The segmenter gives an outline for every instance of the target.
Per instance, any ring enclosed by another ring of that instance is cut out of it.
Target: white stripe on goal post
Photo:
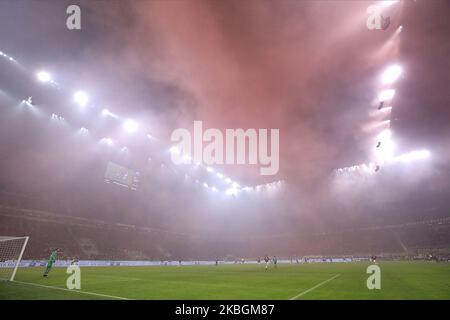
[[[28,241],[29,239],[28,235],[26,238],[25,236],[25,241],[22,247],[21,251],[14,269],[10,279],[10,281],[13,281],[14,279],[18,268],[24,252]]]

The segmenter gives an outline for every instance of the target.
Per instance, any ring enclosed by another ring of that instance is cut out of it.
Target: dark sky
[[[137,217],[146,214],[145,223],[157,222],[172,225],[176,220],[198,229],[207,215],[211,226],[218,227],[237,219],[245,225],[267,225],[267,218],[282,230],[309,222],[319,225],[349,224],[369,215],[370,221],[383,222],[385,216],[400,216],[402,220],[413,220],[427,212],[437,210],[439,215],[448,215],[449,205],[441,195],[449,190],[450,122],[450,41],[450,3],[446,1],[403,1],[384,10],[392,22],[387,30],[367,30],[365,9],[375,1],[148,1],[144,0],[126,1],[11,1],[5,0],[0,3],[0,50],[10,54],[23,64],[24,70],[1,64],[1,89],[15,99],[32,93],[42,107],[62,115],[76,125],[88,124],[100,133],[114,134],[115,127],[89,115],[75,112],[67,101],[73,89],[83,88],[90,93],[94,104],[100,111],[104,106],[119,114],[139,119],[156,136],[168,143],[171,131],[179,127],[191,128],[193,120],[202,120],[205,127],[224,128],[280,128],[280,172],[274,177],[260,177],[257,166],[224,166],[219,169],[245,184],[253,185],[283,179],[287,185],[279,198],[249,203],[217,204],[193,191],[161,178],[157,187],[150,172],[139,194],[116,196],[116,191],[88,182],[102,176],[103,164],[114,156],[76,147],[76,142],[67,143],[68,136],[56,134],[42,122],[19,120],[17,114],[8,114],[6,98],[2,100],[3,127],[0,141],[2,153],[2,189],[36,192],[30,185],[37,184],[35,189],[47,188],[50,183],[55,189],[86,196],[98,193],[96,210],[103,211],[111,196],[134,212]],[[405,70],[396,87],[391,124],[400,152],[428,148],[433,156],[427,167],[393,168],[368,181],[357,182],[349,189],[335,189],[340,182],[334,181],[333,170],[369,161],[375,131],[366,129],[377,120],[369,117],[379,90],[379,75],[391,63],[400,63]],[[56,94],[23,81],[41,68],[50,69],[63,89]],[[123,141],[133,146],[132,159],[123,162],[141,171],[150,151],[140,142],[121,137]],[[80,4],[82,12],[82,31],[68,31],[65,26],[67,4]],[[232,216],[219,221],[209,216],[214,209],[232,212]],[[415,193],[428,195],[419,208],[413,201]],[[186,206],[194,213],[189,218],[179,216]],[[404,30],[395,37],[394,32],[401,24]],[[94,211],[85,202],[83,211]],[[21,126],[13,125],[14,121],[23,121]]]

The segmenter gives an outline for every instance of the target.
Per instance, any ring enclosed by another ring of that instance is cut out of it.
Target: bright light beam
[[[383,7],[387,7],[392,5],[398,3],[398,0],[384,0],[386,1],[382,1],[381,4]]]
[[[40,82],[47,83],[51,81],[52,79],[51,75],[47,72],[45,71],[41,71],[37,73],[37,78]]]
[[[378,141],[382,142],[390,140],[390,139],[392,135],[392,134],[391,130],[387,129],[385,130],[383,130],[378,136]]]
[[[386,89],[382,91],[381,91],[378,97],[380,101],[385,101],[389,100],[393,98],[395,94],[395,90],[393,89]]]
[[[385,70],[381,76],[381,80],[382,84],[391,84],[395,82],[400,76],[402,72],[402,68],[398,65],[392,65]],[[380,100],[383,101],[385,100]]]
[[[74,100],[79,106],[84,107],[87,105],[89,100],[88,96],[85,92],[81,91],[77,91],[74,95]]]
[[[431,153],[427,150],[417,150],[404,154],[403,154],[395,158],[396,161],[400,161],[406,163],[413,162],[411,161],[426,159],[430,157],[431,155]]]
[[[133,133],[137,131],[139,127],[137,123],[135,121],[131,120],[126,120],[123,127],[125,131],[129,133]]]

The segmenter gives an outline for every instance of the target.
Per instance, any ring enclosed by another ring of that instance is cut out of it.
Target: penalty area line
[[[340,276],[340,274],[338,274],[334,276],[312,287],[306,290],[291,298],[288,300],[295,300],[306,294],[323,285],[331,281]]]
[[[73,290],[65,288],[58,287],[39,284],[27,282],[17,281],[15,280],[11,282],[21,284],[34,286],[52,289],[56,289],[70,292],[74,293],[90,295],[115,299],[124,300],[131,300],[131,299],[123,297],[116,296],[103,294],[85,291],[77,290]]]

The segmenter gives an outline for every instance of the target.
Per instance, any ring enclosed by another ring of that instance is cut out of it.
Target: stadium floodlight
[[[215,192],[217,192],[218,191],[216,187],[212,186],[214,187],[211,187],[211,190]]]
[[[208,167],[206,168],[207,172],[211,172],[209,173],[214,172],[214,169],[210,167]]]
[[[89,130],[83,127],[79,129],[78,132],[80,135],[87,135],[89,132]]]
[[[381,109],[380,108],[380,112],[384,113],[388,113],[392,111],[392,107],[385,107]]]
[[[207,183],[203,183],[203,185],[205,188],[209,188],[208,184]]]
[[[87,94],[85,92],[81,91],[77,91],[74,95],[74,100],[79,106],[84,107],[88,104],[89,98]]]
[[[30,107],[34,107],[33,106],[32,96],[29,97],[25,100],[26,99],[22,100],[22,104],[23,103]]]
[[[103,109],[102,112],[102,116],[109,116],[114,118],[118,118],[118,116],[107,109]]]
[[[65,120],[63,117],[58,115],[54,113],[53,114],[52,112],[51,117],[52,120],[63,121]]]
[[[373,162],[369,162],[371,163],[365,164],[362,165],[362,169],[367,173],[371,173],[375,171],[376,166]]]
[[[37,76],[38,80],[44,83],[47,83],[51,81],[52,79],[51,75],[47,72],[45,71],[41,71],[37,73]]]
[[[135,121],[131,120],[126,120],[123,127],[125,131],[129,133],[133,133],[137,131],[139,127],[137,123]]]
[[[389,100],[393,98],[395,94],[395,90],[393,89],[386,89],[382,91],[381,91],[378,97],[380,101],[385,101]]]
[[[235,196],[237,194],[238,190],[234,188],[231,188],[227,189],[225,193],[227,194],[225,195],[230,195]]]
[[[400,76],[402,72],[402,68],[398,65],[392,65],[385,70],[381,76],[381,80],[382,84],[391,84],[395,82]],[[383,101],[385,100],[380,100]]]
[[[114,143],[113,142],[111,138],[103,138],[102,137],[101,142],[106,144],[110,146]]]

